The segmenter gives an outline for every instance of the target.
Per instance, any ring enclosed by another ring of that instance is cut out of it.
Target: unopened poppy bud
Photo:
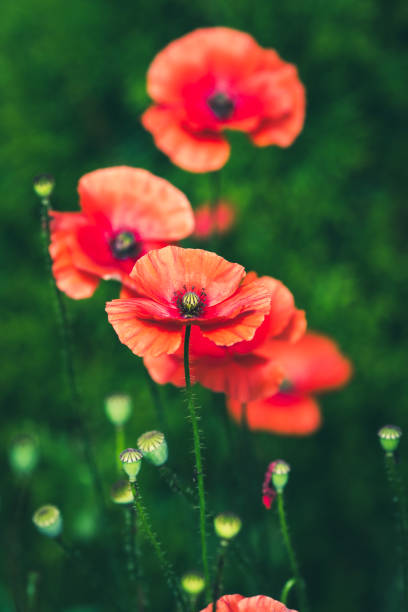
[[[130,484],[128,480],[122,480],[115,482],[111,489],[111,498],[114,503],[123,505],[127,505],[133,503],[134,499]]]
[[[141,462],[143,455],[139,450],[132,448],[128,448],[123,451],[120,455],[120,460],[122,464],[123,469],[128,476],[130,482],[136,482],[136,477],[140,470],[141,466]]]
[[[236,535],[240,532],[242,525],[241,519],[234,514],[230,513],[223,513],[216,516],[214,520],[215,531],[218,536],[224,540],[230,540],[236,537]]]
[[[203,577],[201,574],[194,572],[188,572],[182,576],[181,581],[181,585],[184,591],[190,595],[195,596],[202,592],[205,586],[205,582]]]
[[[47,198],[51,195],[55,185],[55,180],[53,176],[49,174],[41,174],[34,178],[33,185],[34,190],[39,198]]]
[[[271,478],[274,486],[278,492],[282,492],[287,483],[290,470],[290,466],[283,460],[278,460],[274,462]]]
[[[131,399],[129,395],[123,394],[115,394],[108,396],[105,400],[105,411],[108,418],[114,426],[121,426],[126,423],[129,418],[131,414],[132,408]]]
[[[38,446],[36,440],[32,437],[28,435],[23,435],[14,440],[11,447],[9,457],[11,466],[16,473],[23,475],[28,475],[36,467],[38,460]]]
[[[58,537],[62,531],[62,518],[59,509],[53,505],[44,505],[35,512],[33,516],[33,523],[40,532],[45,535],[52,538]]]
[[[394,452],[397,448],[399,444],[400,439],[402,435],[402,430],[398,426],[392,425],[386,425],[381,428],[378,432],[380,443],[382,447],[385,451],[390,453]]]
[[[142,452],[144,457],[151,463],[156,466],[161,466],[167,461],[168,453],[167,443],[163,433],[155,430],[146,432],[139,437],[137,442],[139,450]]]

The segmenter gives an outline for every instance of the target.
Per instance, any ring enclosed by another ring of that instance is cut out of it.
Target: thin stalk
[[[217,606],[217,601],[219,597],[221,589],[222,581],[222,576],[225,563],[225,559],[228,542],[226,541],[222,541],[219,549],[215,577],[213,586],[212,603],[213,601],[212,612],[216,612]]]
[[[118,470],[121,475],[122,471],[122,464],[120,458],[120,453],[124,450],[125,446],[125,438],[123,425],[116,425],[115,428],[115,462],[117,466]]]
[[[287,581],[282,590],[280,600],[285,606],[287,603],[288,596],[292,588],[296,583],[296,579],[292,578],[288,580]]]
[[[96,494],[103,506],[105,502],[102,484],[100,478],[92,451],[90,437],[86,422],[82,417],[82,402],[77,383],[72,350],[71,331],[68,315],[63,297],[56,285],[52,271],[52,262],[49,254],[50,234],[49,220],[50,204],[50,199],[47,197],[41,199],[41,234],[46,264],[55,299],[56,310],[61,340],[64,363],[68,386],[70,392],[72,408],[76,418],[76,424],[82,438],[84,456],[90,471]]]
[[[277,491],[277,502],[280,525],[283,538],[287,551],[292,571],[296,582],[300,612],[308,612],[309,607],[308,604],[305,583],[301,575],[296,555],[292,544],[287,520],[284,506],[283,491]]]
[[[136,514],[133,506],[125,508],[125,550],[127,558],[127,569],[131,594],[131,598],[132,604],[135,610],[139,610],[136,586],[136,581],[139,582],[139,566],[136,560],[136,524],[135,520]]]
[[[199,504],[200,526],[201,541],[202,563],[205,582],[206,595],[209,600],[211,596],[210,589],[210,579],[209,574],[206,535],[206,511],[204,481],[203,469],[201,453],[201,444],[200,433],[198,425],[198,419],[193,397],[190,374],[189,361],[189,344],[192,325],[188,324],[185,330],[184,355],[184,368],[188,410],[192,425],[195,461],[195,471],[197,479],[197,484]]]
[[[184,484],[180,479],[176,472],[171,468],[166,465],[161,465],[158,469],[160,475],[166,483],[172,492],[179,494],[195,507],[197,502],[196,492],[190,487]]]
[[[173,568],[168,560],[160,542],[150,523],[149,517],[142,500],[141,494],[136,482],[130,482],[134,498],[133,502],[137,517],[137,521],[146,538],[150,543],[155,552],[160,565],[168,584],[181,607],[185,612],[187,609],[186,604]]]
[[[385,465],[387,477],[392,494],[392,499],[394,503],[397,533],[397,542],[402,580],[402,594],[404,605],[404,610],[408,610],[408,552],[407,548],[408,544],[408,522],[407,509],[404,489],[397,466],[396,460],[393,452],[387,452],[385,455]]]

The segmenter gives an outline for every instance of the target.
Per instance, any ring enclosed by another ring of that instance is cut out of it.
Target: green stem
[[[295,580],[297,588],[300,612],[308,612],[309,606],[308,606],[305,583],[301,575],[295,552],[292,544],[287,520],[284,506],[283,491],[277,491],[277,502],[280,525],[283,538],[287,551],[291,567]]]
[[[285,606],[287,603],[288,596],[292,588],[296,583],[296,579],[292,578],[288,580],[287,581],[282,590],[280,600]]]
[[[138,563],[136,549],[136,513],[132,505],[131,507],[125,508],[125,527],[126,531],[125,536],[125,550],[127,558],[127,568],[131,593],[130,599],[135,610],[139,610],[140,609],[139,605],[138,590],[140,586],[140,563]]]
[[[396,520],[397,536],[397,545],[401,569],[404,609],[408,611],[408,519],[404,488],[397,467],[395,457],[393,452],[387,452],[385,455],[385,465],[387,476],[391,490],[394,504]]]
[[[180,479],[175,471],[171,468],[166,465],[163,465],[158,468],[160,475],[167,484],[171,491],[182,496],[195,507],[197,502],[196,492],[190,487],[184,484]]]
[[[64,364],[73,412],[76,416],[76,425],[82,438],[84,456],[89,468],[92,478],[96,494],[104,507],[105,501],[102,483],[98,471],[92,450],[90,436],[85,419],[82,418],[82,403],[76,380],[76,376],[72,351],[71,330],[68,315],[62,295],[56,285],[52,270],[52,263],[49,252],[50,236],[49,218],[50,206],[50,202],[49,198],[41,198],[41,233],[46,264],[55,299],[56,310],[62,346]]]
[[[119,426],[115,426],[115,462],[117,466],[118,470],[121,475],[122,472],[122,464],[120,458],[120,454],[125,448],[125,442],[124,429],[122,425],[117,425]]]
[[[217,566],[216,571],[213,588],[212,603],[213,601],[212,612],[216,612],[217,608],[217,601],[219,597],[221,588],[222,580],[222,576],[225,563],[225,559],[228,542],[226,541],[221,542],[221,543],[218,555]]]
[[[187,609],[186,604],[174,571],[165,554],[158,537],[151,527],[150,520],[142,500],[141,494],[136,482],[130,482],[134,498],[134,506],[137,516],[137,521],[146,538],[150,543],[155,552],[162,570],[166,578],[167,582],[179,604],[183,610]]]
[[[209,573],[207,556],[206,527],[206,509],[205,500],[204,479],[201,452],[201,442],[196,409],[194,403],[191,383],[189,363],[189,345],[191,330],[191,325],[187,324],[185,330],[184,355],[184,368],[188,410],[192,425],[195,461],[195,471],[197,479],[197,484],[199,504],[202,562],[205,583],[206,595],[209,600],[211,598]]]

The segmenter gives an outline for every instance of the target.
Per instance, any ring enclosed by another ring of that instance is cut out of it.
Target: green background
[[[48,0],[3,0],[0,12],[0,126],[2,263],[2,313],[0,324],[3,353],[0,375],[3,406],[0,432],[2,468],[1,507],[4,561],[0,594],[0,609],[27,611],[26,588],[31,571],[39,578],[34,611],[109,611],[108,592],[131,609],[126,590],[126,562],[123,550],[123,511],[117,506],[104,512],[97,504],[73,426],[64,377],[53,296],[45,271],[39,229],[39,204],[32,191],[32,177],[41,172],[51,172],[57,178],[53,206],[60,210],[77,209],[76,182],[81,175],[97,168],[122,164],[143,167],[167,179],[185,192],[194,206],[211,197],[211,176],[185,173],[154,148],[151,136],[141,128],[140,115],[146,107],[145,74],[151,60],[168,42],[199,26],[224,25],[248,31],[264,46],[275,47],[283,58],[296,64],[307,89],[307,117],[304,131],[290,149],[254,148],[242,134],[231,135],[232,157],[222,173],[222,194],[235,203],[240,213],[235,230],[216,245],[220,254],[251,269],[280,278],[293,292],[298,306],[306,309],[310,327],[333,336],[354,363],[354,379],[346,389],[323,398],[324,424],[318,433],[302,440],[254,433],[249,441],[225,417],[223,397],[200,390],[209,504],[217,511],[232,509],[242,517],[244,526],[239,539],[253,569],[242,572],[233,553],[226,570],[223,593],[278,595],[290,573],[274,510],[264,511],[259,495],[267,462],[283,456],[293,466],[286,497],[292,532],[307,581],[313,612],[399,611],[397,567],[391,501],[375,431],[387,421],[406,427],[407,250],[406,165],[407,52],[404,43],[408,22],[407,3],[372,0],[217,2],[72,0],[63,4]],[[73,323],[77,367],[96,454],[107,492],[115,477],[114,434],[103,412],[103,398],[114,390],[128,391],[134,399],[134,412],[125,437],[130,446],[141,432],[158,426],[140,361],[119,343],[104,314],[104,301],[117,296],[117,285],[104,282],[92,299],[67,303]],[[168,491],[153,467],[143,465],[140,480],[154,524],[178,573],[199,566],[198,518],[182,500]],[[169,387],[164,390],[171,462],[189,483],[192,477],[191,433],[181,392]],[[82,550],[83,559],[67,560],[55,543],[40,536],[31,525],[31,515],[38,505],[56,502],[64,516],[66,540]],[[24,432],[36,435],[40,448],[40,463],[26,482],[13,475],[7,458],[13,437]],[[174,610],[170,595],[148,545],[143,545],[143,569],[152,609]],[[401,445],[401,468],[407,477],[405,439]],[[212,534],[209,543],[214,557],[217,542]]]

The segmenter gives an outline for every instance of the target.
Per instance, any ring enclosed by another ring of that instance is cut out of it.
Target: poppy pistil
[[[207,103],[210,108],[217,118],[221,120],[225,120],[229,119],[232,115],[235,109],[235,105],[232,99],[226,94],[222,92],[217,92],[208,99]]]
[[[133,232],[127,231],[121,231],[111,240],[110,245],[111,250],[113,255],[116,259],[126,259],[130,257],[135,257],[139,251],[139,247],[135,238]]]

